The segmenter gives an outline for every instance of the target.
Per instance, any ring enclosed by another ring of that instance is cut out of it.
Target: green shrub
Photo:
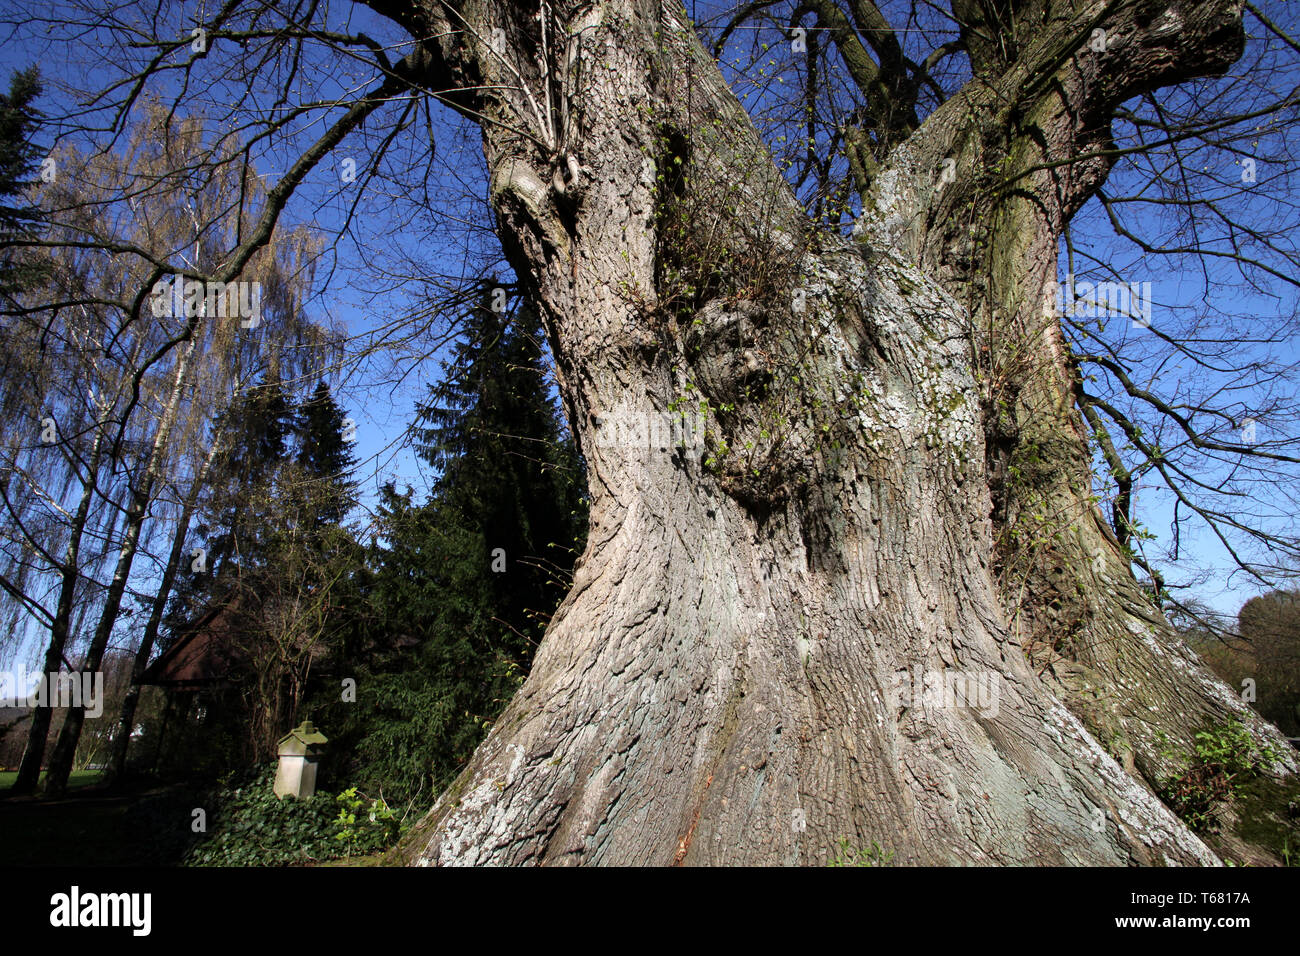
[[[1281,759],[1281,755],[1265,743],[1261,745],[1239,719],[1233,718],[1221,724],[1213,725],[1195,734],[1194,752],[1182,774],[1166,779],[1161,788],[1161,797],[1195,832],[1208,833],[1218,832],[1218,810],[1234,798],[1246,782],[1260,776]]]
[[[400,821],[394,809],[390,808],[382,798],[370,800],[367,806],[364,794],[359,794],[354,786],[337,795],[336,801],[340,809],[335,821],[334,839],[340,842],[348,855],[363,854],[386,848],[395,842],[400,832]]]
[[[438,792],[455,778],[480,741],[497,709],[512,694],[515,684],[497,678],[484,663],[461,664],[471,652],[466,648],[451,649],[444,643],[431,641],[428,647],[418,649],[401,672],[357,671],[359,694],[356,703],[338,702],[337,685],[323,689],[302,710],[321,727],[329,727],[330,746],[326,758],[332,778],[350,781],[366,793],[382,792],[393,805],[415,804],[418,810],[432,805]]]
[[[270,765],[238,786],[221,789],[210,806],[207,835],[186,853],[185,863],[200,866],[278,866],[317,862],[380,849],[392,843],[401,829],[395,813],[380,799],[366,804],[353,787],[336,797],[321,791],[306,799],[276,798],[272,788],[276,766]]]

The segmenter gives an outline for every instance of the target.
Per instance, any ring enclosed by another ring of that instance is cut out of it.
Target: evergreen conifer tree
[[[474,543],[464,557],[474,575],[482,574],[487,599],[505,644],[527,662],[563,592],[557,579],[568,575],[585,531],[585,505],[582,498],[583,477],[577,456],[564,433],[556,406],[548,389],[539,317],[527,304],[510,313],[493,309],[490,292],[470,315],[465,337],[447,364],[445,382],[431,388],[429,401],[419,406],[415,431],[418,453],[439,472],[430,504],[471,537]]]
[[[368,639],[356,655],[360,706],[338,703],[337,683],[319,694],[312,718],[335,729],[335,754],[345,756],[348,779],[404,800],[448,784],[524,677],[585,535],[584,475],[548,387],[536,313],[522,307],[510,315],[492,310],[490,293],[468,318],[463,340],[446,365],[444,382],[432,388],[412,428],[418,453],[439,472],[425,504],[389,485],[380,491],[377,539],[369,550],[365,605]]]
[[[348,420],[325,382],[321,380],[310,398],[299,407],[295,424],[298,440],[296,460],[301,472],[299,478],[312,486],[307,491],[315,526],[338,525],[356,503],[355,492],[356,484],[352,476],[357,464],[347,434]]]
[[[230,575],[241,566],[247,570],[266,563],[267,534],[276,511],[276,481],[281,467],[289,457],[295,410],[278,377],[271,375],[237,395],[215,420],[210,440],[217,444],[217,453],[207,481],[206,501],[192,534],[196,547],[204,550],[207,558],[195,568],[179,575],[164,624],[165,635],[160,644],[164,650],[195,620],[229,595]]]
[[[16,239],[31,232],[39,221],[39,211],[23,200],[38,156],[32,138],[40,117],[32,104],[42,91],[38,72],[35,67],[13,73],[8,94],[0,94],[0,295],[7,297],[23,287],[31,284],[39,275],[39,266],[22,260],[12,245]]]

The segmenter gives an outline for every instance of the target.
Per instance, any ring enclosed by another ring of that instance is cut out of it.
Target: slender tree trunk
[[[77,584],[81,581],[80,550],[93,499],[96,493],[103,446],[103,430],[97,428],[87,464],[87,475],[72,523],[60,573],[60,589],[49,642],[44,657],[43,671],[47,692],[54,686],[62,667],[65,649],[69,638]],[[48,699],[34,709],[27,742],[12,791],[16,794],[30,794],[35,792],[39,781],[53,710]]]
[[[107,389],[107,380],[88,333],[75,330],[69,334],[91,357],[92,379],[101,383],[101,398],[91,400],[96,421],[82,494],[69,529],[69,538],[60,570],[60,590],[44,662],[44,673],[48,688],[50,679],[57,679],[62,664],[66,663],[65,651],[73,630],[73,616],[76,612],[78,627],[86,609],[76,607],[77,587],[84,577],[81,565],[81,547],[96,495],[101,493],[99,486],[100,468],[106,451],[107,429],[114,401],[105,401],[102,396]],[[35,792],[44,760],[52,712],[52,707],[36,707],[28,740],[13,789],[15,793],[30,794]],[[139,359],[144,340],[140,338],[132,349],[128,366],[133,368]],[[112,536],[114,520],[109,527],[99,531]],[[119,380],[116,384],[119,394],[123,383]]]
[[[128,582],[155,485],[162,470],[172,427],[201,328],[196,328],[177,363],[166,405],[160,418],[139,484],[133,487],[117,562],[95,632],[82,664],[82,670],[90,674],[97,671],[111,636]],[[47,768],[44,792],[56,796],[65,792],[85,718],[84,702],[69,708]]]
[[[842,839],[861,847],[875,841],[899,863],[1215,863],[1215,855],[1105,749],[1028,659],[1020,619],[1010,617],[1001,530],[1026,499],[1007,494],[977,333],[979,319],[1007,335],[1023,334],[1053,253],[1057,221],[1020,235],[1014,206],[1003,210],[992,279],[942,267],[952,220],[931,183],[942,159],[980,128],[962,111],[988,105],[972,98],[927,121],[878,175],[860,243],[812,234],[743,111],[696,40],[679,4],[609,0],[535,18],[505,3],[378,9],[428,37],[433,81],[477,90],[494,205],[508,257],[543,312],[591,483],[589,544],[526,681],[463,773],[397,851],[415,863],[823,863]],[[1111,544],[1097,576],[1083,579],[1121,675],[1130,654],[1166,669],[1141,687],[1120,678],[1106,688],[1131,716],[1181,694],[1241,713],[1228,691],[1170,648],[1159,616],[1141,611],[1131,576]],[[1018,400],[1056,409],[1043,428],[1067,481],[1046,486],[1075,507],[1088,493],[1077,417],[1060,382],[1021,369]],[[1025,82],[1056,79],[1054,52],[1080,24],[1069,23],[1036,33],[1043,52]],[[1067,514],[1068,561],[1102,537],[1090,506]],[[685,409],[703,413],[703,443],[675,441],[665,427]],[[1057,329],[1038,346],[1068,372]],[[1136,634],[1133,615],[1147,615],[1152,633]]]
[[[123,699],[113,738],[109,762],[109,779],[120,779],[124,774],[132,729],[142,688],[140,682],[149,663],[176,576],[185,556],[185,544],[189,526],[208,472],[215,457],[215,444],[208,454],[186,497],[174,536],[168,562],[153,601],[149,618],[133,660],[130,683]]]

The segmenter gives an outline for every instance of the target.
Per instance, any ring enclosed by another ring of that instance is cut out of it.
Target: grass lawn
[[[94,770],[81,770],[79,771],[72,771],[69,777],[69,789],[74,789],[97,783],[102,777],[102,771]],[[17,778],[17,771],[0,771],[0,791],[10,788]],[[41,776],[42,782],[45,775],[43,771]]]
[[[177,862],[190,833],[190,810],[195,804],[189,797],[159,790],[140,793],[109,792],[92,786],[102,781],[102,771],[80,771],[70,776],[70,793],[57,799],[22,797],[4,799],[3,792],[17,776],[13,771],[0,774],[0,865],[59,865],[66,866],[167,865]]]
[[[128,808],[125,801],[91,802],[64,801],[56,805],[47,805],[36,802],[20,806],[0,806],[0,825],[5,831],[5,839],[0,842],[0,863],[7,865],[111,865],[132,863],[132,847],[124,846],[122,837],[124,820]]]

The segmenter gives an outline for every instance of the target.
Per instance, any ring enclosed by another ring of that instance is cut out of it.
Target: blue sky
[[[382,162],[374,163],[375,152],[405,104],[388,105],[311,173],[285,213],[284,224],[304,223],[336,236],[318,267],[319,287],[307,307],[315,317],[361,339],[420,309],[427,290],[453,286],[484,270],[511,280],[488,229],[482,154],[477,131],[439,106],[417,109],[411,126],[394,138]],[[1073,243],[1096,259],[1078,275],[1151,283],[1155,301],[1151,330],[1114,320],[1108,333],[1149,352],[1134,367],[1178,396],[1212,386],[1205,373],[1166,355],[1152,329],[1189,340],[1187,329],[1202,321],[1197,336],[1222,339],[1220,353],[1290,365],[1298,361],[1293,319],[1299,305],[1294,287],[1275,280],[1248,286],[1230,263],[1213,262],[1203,270],[1186,258],[1149,256],[1113,236],[1102,210],[1093,205],[1074,223]],[[344,368],[331,378],[340,401],[356,423],[363,493],[369,502],[387,479],[422,491],[430,481],[403,438],[415,404],[439,375],[441,322],[400,349]],[[70,108],[69,88],[105,86],[140,52],[97,27],[69,46],[38,25],[14,31],[0,49],[3,70],[38,63],[51,86],[42,108],[54,117]],[[783,28],[773,26],[737,32],[724,54],[729,79],[776,150],[785,131],[769,119],[799,86],[795,63],[769,55],[789,42]],[[252,110],[263,118],[277,116],[275,69],[261,70],[250,93],[238,79],[251,55],[218,43],[199,66],[185,103],[218,121]],[[1180,536],[1180,568],[1211,572],[1196,594],[1229,613],[1261,588],[1240,574],[1232,575],[1225,550],[1197,522],[1186,522]],[[1271,158],[1290,156],[1289,128],[1263,129],[1255,149],[1259,164],[1258,191],[1232,197],[1260,221],[1293,215],[1294,172]],[[347,98],[373,81],[371,69],[356,61],[319,56],[305,58],[297,86],[314,99]],[[336,110],[319,110],[292,121],[282,133],[257,146],[257,169],[272,182]],[[335,28],[365,31],[398,59],[405,43],[401,33],[360,6],[341,5],[330,14]],[[910,23],[899,14],[902,3],[885,3],[882,9],[903,30],[904,46],[917,59],[953,32],[930,12]],[[1145,523],[1165,546],[1172,541],[1173,498],[1147,479],[1137,492]],[[1228,188],[1240,172],[1241,152],[1226,148],[1195,153],[1207,189]],[[1115,195],[1142,197],[1151,187],[1153,166],[1135,160],[1120,163],[1107,186]],[[1133,224],[1156,235],[1179,235],[1182,226],[1153,204],[1132,206]],[[1289,494],[1274,490],[1260,497],[1270,528],[1295,533]],[[189,35],[195,3],[165,7],[178,35]],[[359,183],[346,183],[341,171],[348,159],[376,175],[359,198]],[[1214,104],[1212,82],[1171,104],[1194,115],[1199,100]],[[1292,430],[1261,420],[1256,427],[1261,440],[1292,440]],[[1290,88],[1285,74],[1267,77],[1260,98]],[[1257,342],[1254,332],[1274,318],[1279,332],[1272,342]],[[721,4],[691,3],[697,21],[711,17]],[[164,95],[176,91],[179,75],[168,75],[155,88]],[[1290,8],[1272,11],[1283,26],[1295,26]],[[1260,62],[1271,69],[1286,55],[1277,50]],[[1249,408],[1252,393],[1243,389],[1237,396]],[[435,145],[432,164],[427,162],[430,135]]]

